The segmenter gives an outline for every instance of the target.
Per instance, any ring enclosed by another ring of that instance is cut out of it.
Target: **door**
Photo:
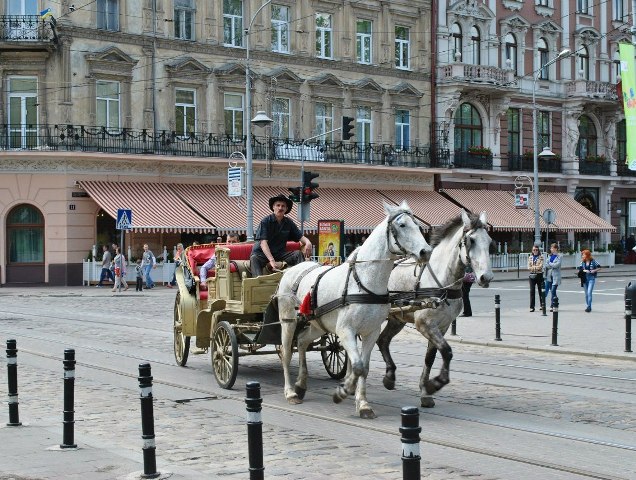
[[[9,147],[17,149],[34,148],[37,146],[37,125],[38,121],[37,102],[37,78],[31,77],[10,77],[8,81],[8,103],[9,107],[8,111],[9,125]]]
[[[23,40],[27,41],[34,40],[38,40],[39,24],[38,4],[37,0],[8,0],[7,10],[7,14],[10,18],[9,21],[9,27],[8,38],[15,40]]]

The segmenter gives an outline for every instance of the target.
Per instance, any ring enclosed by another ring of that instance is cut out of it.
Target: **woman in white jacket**
[[[558,247],[556,243],[552,243],[550,249],[550,253],[547,258],[545,265],[546,274],[545,277],[545,298],[547,302],[548,293],[551,292],[551,298],[550,311],[552,311],[554,306],[554,299],[557,298],[557,289],[561,282],[561,266],[562,256],[558,251]]]

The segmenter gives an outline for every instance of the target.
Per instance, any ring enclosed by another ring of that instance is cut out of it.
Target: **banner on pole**
[[[635,48],[633,44],[623,43],[619,44],[620,65],[623,101],[626,127],[626,163],[630,170],[636,170],[636,79]]]
[[[528,209],[529,199],[529,191],[528,187],[519,187],[515,189],[515,208],[520,209]]]
[[[344,220],[318,220],[318,249],[319,263],[326,265],[339,265],[343,256],[344,240]]]

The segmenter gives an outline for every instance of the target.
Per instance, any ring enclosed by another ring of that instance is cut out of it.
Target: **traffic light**
[[[302,203],[308,203],[312,200],[318,198],[319,195],[313,191],[320,186],[318,183],[312,182],[312,180],[318,177],[320,173],[313,173],[308,171],[304,171],[303,174],[302,197]]]
[[[301,203],[302,189],[301,187],[289,187],[288,190],[293,193],[287,197],[293,202],[296,203]]]
[[[343,116],[342,119],[342,136],[343,140],[348,140],[355,136],[354,130],[355,128],[353,124],[355,119],[353,117]]]

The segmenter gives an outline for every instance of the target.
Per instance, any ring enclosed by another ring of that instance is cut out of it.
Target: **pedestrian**
[[[112,290],[114,292],[121,288],[123,286],[125,292],[129,287],[125,279],[126,271],[126,260],[124,255],[123,255],[120,250],[118,246],[115,251],[115,257],[113,261],[115,266],[115,284]]]
[[[540,252],[539,247],[535,245],[532,248],[532,252],[528,258],[528,262],[530,295],[530,312],[535,312],[535,290],[538,291],[541,309],[542,309],[544,300],[543,295],[543,264],[544,262],[542,254]]]
[[[103,245],[102,269],[100,275],[100,279],[96,287],[103,287],[103,282],[109,279],[114,282],[115,278],[112,270],[111,269],[111,265],[112,257],[107,245]]]
[[[286,216],[292,209],[293,202],[284,195],[280,194],[269,199],[269,206],[273,213],[263,218],[260,223],[255,237],[256,241],[253,247],[250,258],[250,264],[253,277],[261,276],[264,265],[269,265],[273,271],[277,268],[276,261],[284,261],[290,266],[302,263],[312,252],[312,244],[301,232],[295,223]],[[286,245],[288,241],[300,242],[304,251],[286,252]]]
[[[592,256],[590,250],[586,249],[582,251],[582,261],[578,269],[585,274],[583,287],[585,292],[586,304],[585,312],[591,312],[592,302],[592,294],[596,280],[597,274],[601,267]]]
[[[553,311],[554,305],[554,299],[557,298],[557,289],[561,282],[561,267],[562,257],[558,250],[558,246],[556,243],[552,243],[550,247],[550,254],[547,259],[545,267],[545,290],[544,299],[546,302],[549,291],[551,296],[550,311]]]
[[[469,295],[470,290],[472,286],[476,279],[474,272],[471,266],[467,265],[465,268],[465,272],[464,277],[462,283],[462,290],[463,312],[461,316],[466,317],[472,317],[472,310]]]
[[[223,241],[222,237],[221,236],[217,236],[216,243],[222,243]]]
[[[141,259],[137,259],[135,268],[136,276],[136,291],[141,291],[143,290],[142,285],[143,287],[143,269],[141,265]]]
[[[153,281],[151,277],[151,273],[152,269],[156,268],[156,258],[153,253],[149,248],[148,244],[144,244],[143,249],[144,251],[142,257],[142,267],[144,271],[146,285],[146,289],[151,289],[155,286]]]
[[[175,269],[173,273],[173,276],[170,282],[165,286],[169,288],[173,288],[176,284],[176,269],[180,266],[183,252],[184,248],[182,243],[178,243],[176,247],[176,251],[174,257]]]

